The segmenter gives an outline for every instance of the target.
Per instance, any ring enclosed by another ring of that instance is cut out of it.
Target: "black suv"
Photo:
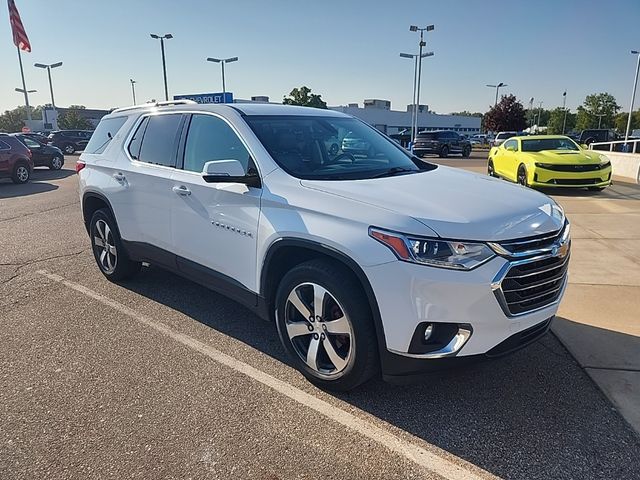
[[[62,130],[53,132],[48,136],[52,144],[60,149],[66,154],[72,154],[77,151],[84,150],[94,131],[88,130]]]
[[[420,132],[416,137],[415,145],[413,147],[413,152],[416,156],[420,157],[426,154],[436,154],[444,158],[452,154],[459,154],[466,158],[470,156],[471,152],[471,145],[469,141],[454,131],[441,130],[441,131]]]

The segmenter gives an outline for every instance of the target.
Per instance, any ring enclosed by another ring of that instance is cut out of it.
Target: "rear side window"
[[[185,147],[184,164],[184,170],[196,172],[202,172],[204,164],[209,161],[234,159],[239,161],[247,173],[250,155],[237,135],[224,120],[210,115],[194,115],[191,120]]]
[[[7,143],[0,141],[0,150],[9,150],[12,148]]]
[[[127,120],[126,116],[110,118],[101,120],[98,126],[91,137],[89,142],[85,148],[85,153],[94,154],[99,154],[103,152],[111,140],[117,133]],[[87,139],[90,135],[86,135]]]
[[[430,140],[437,139],[437,133],[434,132],[430,133],[422,133],[421,131],[421,133],[417,135],[417,139],[426,140]]]
[[[176,147],[176,142],[178,134],[178,130],[182,120],[182,114],[168,114],[164,115],[154,115],[149,117],[138,156],[138,160],[149,163],[164,166],[175,167]]]

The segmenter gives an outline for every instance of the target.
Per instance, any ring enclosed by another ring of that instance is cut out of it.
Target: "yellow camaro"
[[[611,163],[607,157],[595,151],[585,150],[568,137],[547,135],[543,136],[526,136],[512,137],[497,147],[493,147],[490,151],[488,161],[488,175],[499,177],[531,187],[570,187],[587,188],[591,190],[601,190],[611,184]]]

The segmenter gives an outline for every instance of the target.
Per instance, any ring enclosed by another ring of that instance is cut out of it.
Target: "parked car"
[[[30,133],[15,132],[18,133],[32,139],[42,144],[48,144],[52,141],[47,137],[49,136],[40,133],[28,132]]]
[[[473,144],[485,144],[485,145],[489,143],[489,138],[487,134],[475,134],[470,137],[470,142]]]
[[[518,135],[518,132],[512,131],[506,131],[504,132],[498,132],[491,143],[491,146],[494,147],[500,146],[502,143],[508,139]]]
[[[581,131],[577,139],[577,143],[584,145],[591,145],[592,143],[607,142],[622,140],[624,140],[624,137],[617,134],[614,130],[606,129],[588,129]],[[592,149],[609,151],[610,149],[609,145],[595,145]],[[614,151],[622,149],[623,144],[618,145],[614,145]]]
[[[75,152],[84,150],[86,146],[91,138],[93,131],[89,130],[62,130],[53,132],[48,136],[52,144],[62,150],[66,154],[74,154]]]
[[[353,134],[353,132],[349,132],[343,139],[341,148],[342,152],[347,153],[354,155],[360,155],[369,157],[373,157],[374,153],[371,144],[364,139],[358,137]]]
[[[21,142],[15,137],[5,134],[0,134],[0,177],[10,177],[14,183],[21,184],[28,182],[31,176],[33,169],[33,164],[30,150]]]
[[[608,158],[600,153],[583,149],[567,136],[541,136],[513,137],[504,142],[500,147],[493,147],[489,153],[488,166],[488,175],[499,177],[531,187],[561,187],[586,188],[599,191],[611,184],[612,167]]]
[[[452,154],[459,154],[466,158],[470,156],[471,152],[471,143],[454,131],[442,130],[437,131],[420,132],[416,135],[416,139],[413,148],[413,152],[416,156],[421,157],[427,154],[435,154],[445,158]]]
[[[142,261],[168,269],[239,301],[277,326],[278,334],[294,365],[311,381],[324,388],[348,391],[381,371],[385,380],[394,381],[440,367],[505,355],[541,337],[547,331],[566,287],[570,240],[569,225],[562,209],[550,198],[533,190],[420,160],[374,128],[346,114],[329,110],[270,104],[201,105],[183,101],[119,109],[103,118],[77,165],[82,213],[97,266],[106,279],[117,282],[138,273]],[[344,152],[330,159],[323,134],[327,131],[347,132],[376,151],[376,156],[363,158]]]
[[[41,143],[33,139],[33,137],[25,134],[11,134],[16,138],[22,142],[31,152],[34,166],[46,166],[53,170],[60,170],[64,164],[64,156],[61,150],[54,146]]]

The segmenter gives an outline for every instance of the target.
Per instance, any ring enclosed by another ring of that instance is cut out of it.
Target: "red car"
[[[21,142],[17,138],[7,135],[0,134],[0,178],[5,177],[9,177],[17,184],[23,184],[29,181],[34,167],[31,151]]]

